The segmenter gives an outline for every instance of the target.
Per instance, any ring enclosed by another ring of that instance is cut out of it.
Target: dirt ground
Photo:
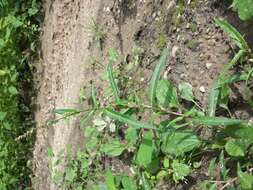
[[[214,79],[218,76],[225,64],[229,62],[234,48],[226,36],[213,24],[213,17],[225,17],[247,35],[247,26],[239,26],[235,14],[230,10],[224,12],[219,1],[194,0],[185,5],[183,13],[180,17],[175,13],[180,12],[175,0],[140,0],[136,1],[130,0],[46,0],[44,4],[45,16],[42,39],[42,61],[37,65],[38,71],[35,77],[38,81],[37,90],[38,88],[36,119],[37,125],[37,139],[34,154],[34,165],[35,171],[34,188],[40,190],[48,189],[53,190],[57,189],[51,179],[51,174],[64,167],[64,163],[52,168],[52,163],[58,158],[49,158],[47,152],[50,147],[56,156],[70,144],[75,150],[82,146],[84,141],[82,132],[79,128],[78,119],[72,119],[68,122],[59,122],[53,127],[41,128],[47,121],[56,117],[53,113],[53,109],[66,108],[79,108],[83,109],[87,108],[87,103],[80,103],[79,93],[81,88],[89,86],[92,80],[100,90],[98,94],[103,94],[106,85],[102,78],[104,69],[92,70],[89,60],[91,56],[96,58],[98,62],[106,66],[108,49],[114,47],[120,52],[122,61],[125,57],[130,59],[134,49],[139,46],[142,50],[140,68],[130,76],[135,79],[137,88],[147,84],[155,65],[155,61],[164,46],[170,46],[172,50],[172,55],[168,61],[164,77],[169,79],[176,85],[183,81],[191,83],[198,101],[200,105],[206,106],[209,92]],[[92,25],[92,19],[103,28],[106,35],[102,50],[98,49],[94,43],[93,34],[86,29]],[[193,184],[205,177],[205,167],[202,174],[198,175],[203,177],[192,176]],[[173,189],[192,189],[184,184]],[[253,114],[245,112],[247,118]],[[172,189],[172,187],[161,187],[161,189]],[[125,80],[123,75],[120,80]]]

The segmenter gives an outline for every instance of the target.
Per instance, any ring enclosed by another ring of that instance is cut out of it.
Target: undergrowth
[[[30,187],[30,177],[31,171],[27,165],[28,159],[30,159],[31,154],[30,150],[33,144],[33,140],[29,137],[18,141],[18,137],[28,131],[32,124],[32,116],[29,107],[29,101],[27,98],[27,91],[31,89],[31,81],[32,79],[30,62],[36,54],[36,49],[38,42],[39,26],[41,21],[40,2],[35,0],[20,0],[16,1],[10,0],[0,0],[0,190],[11,189],[24,189]]]
[[[91,92],[92,108],[86,110],[64,109],[58,109],[54,111],[65,118],[80,114],[82,126],[84,126],[85,142],[85,147],[77,153],[76,157],[68,156],[66,171],[55,173],[54,179],[61,189],[71,189],[116,190],[120,189],[131,190],[171,189],[181,183],[186,190],[193,184],[197,189],[206,190],[226,189],[233,190],[237,189],[248,190],[253,189],[253,178],[252,174],[253,168],[252,158],[253,152],[253,125],[252,121],[235,118],[230,109],[230,96],[232,92],[232,86],[237,83],[241,83],[246,91],[250,92],[252,87],[250,83],[253,76],[252,67],[252,52],[244,38],[237,30],[226,21],[221,19],[215,19],[215,24],[228,34],[239,49],[214,82],[210,95],[207,108],[203,107],[194,97],[193,88],[189,82],[182,82],[177,88],[169,80],[160,78],[171,52],[169,48],[164,49],[157,63],[150,81],[148,88],[130,93],[123,93],[118,85],[119,81],[115,76],[118,71],[113,68],[118,59],[118,53],[113,49],[109,49],[109,63],[106,70],[109,83],[111,88],[110,95],[105,97],[99,97],[93,84]],[[205,176],[202,181],[191,182],[191,176],[207,167]],[[244,101],[252,108],[252,98],[249,94],[243,96]],[[205,130],[210,130],[213,136],[205,139],[200,132]],[[230,73],[231,69],[239,66],[240,70],[234,74]],[[92,117],[93,123],[87,126],[85,122]],[[56,156],[50,151],[49,156]],[[128,89],[133,90],[134,84]],[[202,158],[207,158],[206,162]],[[146,96],[142,97],[144,92]]]

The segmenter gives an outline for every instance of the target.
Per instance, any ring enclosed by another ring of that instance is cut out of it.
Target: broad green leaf
[[[152,132],[147,132],[144,136],[137,153],[136,160],[138,165],[147,168],[152,162],[154,154],[155,148],[153,141],[153,136]]]
[[[163,107],[178,107],[178,99],[177,95],[176,88],[174,88],[168,80],[159,80],[157,85],[156,96],[157,99],[159,104]]]
[[[55,108],[54,113],[61,115],[70,114],[75,113],[79,113],[79,111],[75,109],[56,109]]]
[[[106,155],[114,157],[117,156],[121,155],[122,153],[125,149],[125,145],[121,143],[119,143],[121,142],[115,139],[112,139],[114,140],[110,140],[106,145],[105,143],[102,147],[102,153],[103,151]]]
[[[107,67],[107,73],[110,84],[110,85],[112,89],[113,94],[116,101],[116,102],[120,101],[119,94],[119,90],[113,75],[113,68],[112,64],[117,60],[117,54],[111,49],[109,52],[109,63]]]
[[[177,184],[180,180],[184,180],[186,176],[190,174],[191,170],[190,171],[190,167],[183,163],[181,163],[177,160],[173,160],[172,166],[173,174],[173,179]]]
[[[238,125],[247,123],[246,121],[237,119],[233,119],[222,117],[210,117],[205,116],[201,117],[195,118],[193,120],[195,123],[204,125],[209,126],[223,126]]]
[[[125,133],[125,137],[128,142],[128,143],[130,146],[134,146],[137,142],[138,138],[137,130],[134,128],[131,127],[127,129]]]
[[[219,18],[216,18],[214,19],[216,24],[217,25],[228,34],[240,49],[243,50],[248,51],[249,49],[248,45],[247,44],[247,43],[242,35],[230,24],[226,21]],[[242,2],[241,0],[239,1]],[[246,1],[244,0],[242,0],[244,1]],[[247,1],[249,0],[246,0]]]
[[[121,182],[124,189],[125,190],[137,190],[137,187],[135,181],[130,178],[131,177],[126,176],[122,177],[122,178]]]
[[[177,156],[182,155],[185,153],[190,151],[197,147],[200,143],[200,142],[197,136],[190,132],[171,132],[173,133],[168,134],[168,136],[164,138],[161,148],[162,150],[165,154],[169,154]]]
[[[12,95],[17,95],[18,93],[17,89],[15,88],[17,87],[11,86],[8,88],[9,93]]]
[[[107,108],[103,110],[104,114],[105,114],[112,119],[120,121],[120,122],[128,124],[131,128],[132,127],[139,129],[141,128],[148,129],[156,129],[156,127],[150,124],[144,123],[140,121],[134,119],[120,113],[119,113]]]
[[[234,0],[232,6],[232,7],[238,11],[239,16],[241,20],[245,21],[251,19],[253,16],[253,0]]]
[[[242,172],[239,165],[238,164],[237,172],[237,176],[239,180],[241,187],[242,190],[252,190],[253,188],[253,176],[245,172]]]
[[[194,102],[194,96],[192,90],[192,85],[186,82],[182,82],[184,83],[179,84],[179,91],[181,98],[182,98],[189,101]]]
[[[112,190],[117,190],[115,183],[115,180],[113,175],[111,171],[109,170],[107,170],[106,174],[105,178],[106,176],[106,181],[107,189]]]
[[[150,101],[152,106],[154,106],[156,101],[156,93],[158,81],[160,77],[161,73],[164,68],[166,64],[169,53],[169,49],[167,48],[165,48],[162,53],[160,58],[159,61],[156,66],[153,74],[151,80],[149,90],[149,95]]]
[[[241,140],[232,139],[228,140],[225,146],[225,149],[228,154],[235,157],[242,156],[246,155],[245,154],[245,150],[248,148],[246,146],[245,148],[245,143],[242,142],[242,140]]]

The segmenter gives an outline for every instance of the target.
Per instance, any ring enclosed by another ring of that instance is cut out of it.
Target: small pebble
[[[172,55],[171,53],[172,57],[174,57],[175,58],[179,49],[179,47],[177,46],[173,46],[172,51]]]
[[[206,68],[209,69],[212,67],[212,63],[206,63]]]
[[[199,88],[200,92],[205,93],[206,91],[204,86],[202,86]]]

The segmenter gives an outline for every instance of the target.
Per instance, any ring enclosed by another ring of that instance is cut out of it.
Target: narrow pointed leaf
[[[149,93],[150,101],[152,106],[156,105],[155,104],[156,98],[156,92],[158,81],[160,77],[161,73],[164,68],[166,64],[169,53],[169,49],[167,48],[165,49],[164,49],[158,63],[155,68],[154,72],[151,79]]]
[[[145,123],[142,122],[129,117],[117,112],[110,109],[104,109],[104,114],[105,114],[112,119],[117,120],[123,123],[125,123],[132,127],[137,128],[151,129],[155,129],[157,128],[153,125]]]
[[[113,68],[112,64],[116,61],[117,58],[116,53],[111,53],[113,52],[115,52],[111,50],[112,52],[109,52],[110,56],[109,59],[109,63],[107,67],[107,74],[109,79],[110,85],[111,86],[114,97],[117,102],[120,100],[119,95],[119,90],[117,85],[116,84],[115,77],[114,79],[113,72]]]
[[[246,121],[237,119],[233,119],[222,117],[199,117],[194,119],[193,120],[193,121],[199,124],[205,125],[208,126],[223,126],[238,125],[247,123]]]
[[[216,109],[218,101],[219,93],[220,93],[219,84],[218,80],[216,81],[215,81],[212,87],[211,92],[209,96],[208,104],[207,113],[208,116],[211,117],[215,116]]]
[[[249,48],[247,44],[247,43],[242,35],[230,24],[226,21],[219,18],[216,18],[214,19],[216,24],[217,25],[223,30],[231,37],[240,49],[245,50],[249,50]]]

